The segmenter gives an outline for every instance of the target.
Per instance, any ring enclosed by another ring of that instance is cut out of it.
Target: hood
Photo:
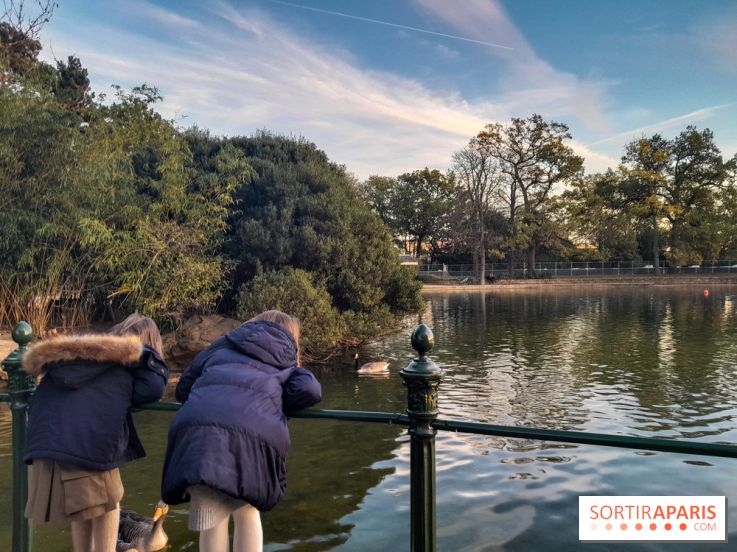
[[[75,388],[98,376],[108,368],[110,364],[119,365],[137,364],[144,350],[142,342],[135,336],[83,335],[81,336],[65,336],[44,341],[34,346],[24,355],[23,368],[29,375],[36,376],[46,373],[58,384]]]
[[[263,363],[282,369],[297,366],[297,346],[289,331],[275,323],[263,321],[245,323],[227,334],[226,338],[231,345],[243,353]]]

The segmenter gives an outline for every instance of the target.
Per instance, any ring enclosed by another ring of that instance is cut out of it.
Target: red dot
[[[642,526],[643,527],[641,523],[637,523],[635,526],[636,530],[642,530]]]
[[[655,523],[651,523],[650,525],[650,529],[652,530],[656,530],[657,529],[657,525]]]
[[[612,529],[612,525],[611,523],[607,523],[606,526],[605,526],[607,530],[611,530]]]
[[[666,530],[671,530],[672,526],[670,523],[666,523],[664,527],[665,527]]]
[[[683,531],[685,531],[687,527],[688,526],[684,523],[681,523],[680,525],[680,529]]]
[[[627,529],[627,525],[626,523],[622,523],[620,526],[620,528],[623,532],[624,531]]]

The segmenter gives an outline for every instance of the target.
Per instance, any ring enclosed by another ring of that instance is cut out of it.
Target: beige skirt
[[[84,470],[45,459],[35,459],[31,467],[31,476],[28,502],[26,508],[25,517],[38,523],[69,523],[73,521],[81,521],[97,517],[116,509],[123,496],[124,492],[119,469],[100,472]]]

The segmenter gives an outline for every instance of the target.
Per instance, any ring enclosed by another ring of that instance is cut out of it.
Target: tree
[[[90,84],[87,69],[83,67],[79,58],[70,55],[66,64],[62,61],[57,61],[57,68],[58,78],[54,84],[53,90],[55,95],[72,109],[78,111],[90,106],[94,97],[93,93],[89,92]]]
[[[420,257],[422,253],[422,245],[427,241],[438,237],[446,224],[448,212],[450,211],[452,195],[455,184],[453,175],[446,175],[439,171],[426,168],[400,175],[390,189],[389,196],[389,210],[391,221],[391,225],[398,234],[412,236],[414,243],[415,256]]]
[[[367,180],[359,185],[358,190],[360,196],[364,199],[374,212],[376,212],[384,223],[391,227],[393,223],[390,204],[391,194],[396,182],[394,178],[376,175],[371,175]]]
[[[230,219],[231,228],[224,252],[236,261],[233,289],[237,290],[262,273],[298,269],[310,274],[315,286],[324,288],[331,298],[331,304],[345,320],[345,333],[341,337],[343,344],[350,338],[368,338],[385,331],[395,315],[419,311],[422,306],[418,284],[400,264],[389,230],[358,196],[354,185],[343,167],[331,162],[324,153],[305,140],[294,140],[266,133],[260,133],[252,137],[241,137],[224,140],[243,152],[256,175],[248,184],[237,189],[236,200]]]
[[[235,185],[242,180],[236,173],[250,174],[241,152],[232,149],[217,157],[211,178],[198,174],[190,152],[172,124],[153,111],[159,92],[143,85],[130,93],[119,90],[113,103],[90,105],[83,125],[76,110],[50,92],[29,82],[22,88],[0,87],[0,178],[0,277],[20,308],[33,308],[37,330],[55,321],[50,310],[57,297],[96,298],[97,306],[108,299],[124,311],[138,310],[166,322],[191,312],[212,308],[220,296],[225,280],[226,261],[218,254]]]
[[[527,119],[513,118],[510,125],[506,126],[499,123],[489,124],[476,136],[479,142],[499,164],[501,173],[506,177],[506,188],[499,196],[506,205],[510,223],[511,256],[509,261],[514,261],[514,250],[522,245],[527,250],[530,270],[534,272],[535,257],[540,235],[537,231],[545,220],[542,211],[549,199],[551,191],[555,185],[565,183],[581,174],[583,167],[583,158],[574,154],[573,149],[564,142],[572,138],[566,124],[555,122],[546,122],[540,115],[534,114]]]
[[[704,240],[709,233],[707,226],[714,217],[706,213],[718,203],[712,195],[716,190],[722,187],[727,175],[727,168],[713,139],[713,133],[708,129],[700,132],[690,125],[673,140],[668,140],[657,134],[650,137],[633,140],[626,145],[621,168],[622,178],[616,192],[620,205],[629,209],[633,216],[642,221],[648,221],[650,241],[650,254],[657,274],[661,248],[666,248],[670,261],[676,265],[702,261],[694,245],[697,233]],[[703,232],[697,231],[700,226]]]
[[[565,228],[568,235],[579,244],[596,246],[599,259],[631,259],[637,257],[637,229],[628,210],[616,205],[612,198],[612,192],[619,183],[620,174],[608,169],[606,173],[587,176],[573,181],[568,189],[555,199],[554,206],[556,217]]]
[[[737,154],[726,165],[726,173],[724,191],[721,197],[719,215],[719,229],[718,233],[721,242],[720,257],[730,259],[737,258],[737,224],[734,222],[737,221]]]
[[[35,0],[36,13],[29,11],[25,0],[3,0],[3,10],[0,20],[4,21],[18,32],[32,39],[36,39],[42,29],[50,20],[54,11],[59,5],[53,0]]]
[[[674,264],[684,264],[691,261],[695,253],[703,259],[692,247],[695,238],[694,233],[702,235],[702,239],[697,239],[694,243],[702,243],[710,233],[709,227],[716,218],[717,199],[713,192],[723,188],[727,173],[727,167],[716,144],[711,130],[706,129],[700,133],[694,126],[689,126],[668,144],[670,153],[667,179],[664,186],[665,201],[671,207],[665,212],[671,227],[669,236],[670,258]],[[712,243],[711,252],[719,251],[719,247],[712,238],[707,240]]]
[[[323,360],[337,352],[346,332],[346,324],[340,313],[332,305],[332,300],[324,285],[316,279],[313,274],[297,269],[286,268],[278,271],[269,271],[258,275],[242,287],[239,294],[237,315],[240,319],[247,320],[266,310],[277,309],[297,317],[301,323],[300,345],[303,351],[303,360],[310,361]]]
[[[49,0],[39,0],[35,2],[37,8],[36,12],[29,12],[25,0],[4,0],[2,11],[0,15],[0,85],[6,84],[26,75],[31,71],[40,69],[45,70],[50,66],[38,63],[37,57],[41,49],[41,43],[37,38],[42,28],[50,19],[57,4]]]
[[[492,200],[498,190],[501,183],[499,177],[499,163],[491,154],[478,138],[472,138],[466,148],[455,153],[453,157],[453,170],[457,178],[458,185],[457,189],[463,192],[456,195],[459,200],[457,204],[466,204],[469,212],[472,231],[475,237],[475,242],[473,252],[474,263],[478,280],[481,285],[485,284],[486,277],[487,221],[492,211]]]

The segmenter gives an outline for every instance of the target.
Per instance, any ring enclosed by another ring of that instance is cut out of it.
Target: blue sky
[[[59,0],[59,8],[43,35],[45,60],[76,54],[89,69],[94,89],[104,93],[112,83],[130,87],[143,82],[159,87],[165,99],[158,109],[183,127],[195,124],[223,135],[249,134],[262,128],[308,138],[361,179],[371,174],[393,175],[423,167],[446,168],[453,152],[460,148],[487,123],[538,113],[570,125],[576,151],[585,156],[588,171],[599,171],[618,162],[627,139],[657,132],[672,136],[689,124],[712,129],[725,156],[737,153],[737,3],[732,0],[700,2],[676,0],[560,1],[524,0],[326,0],[108,1]]]

